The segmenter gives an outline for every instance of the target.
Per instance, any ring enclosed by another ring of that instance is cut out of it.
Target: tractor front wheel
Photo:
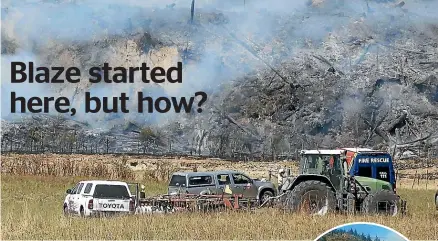
[[[398,205],[399,197],[393,192],[389,190],[382,190],[373,194],[369,194],[364,200],[361,206],[362,213],[367,214],[381,214],[391,216],[396,216],[398,213]]]
[[[291,190],[287,195],[285,202],[286,208],[287,208],[293,211],[302,211],[306,213],[313,214],[324,215],[336,209],[336,199],[335,192],[326,183],[319,181],[313,180],[305,181],[300,183]]]

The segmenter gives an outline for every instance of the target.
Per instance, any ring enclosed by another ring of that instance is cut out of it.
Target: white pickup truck
[[[79,215],[83,217],[92,216],[99,216],[103,214],[134,214],[136,207],[136,198],[131,194],[128,183],[119,181],[107,181],[93,180],[91,181],[82,181],[76,184],[74,188],[66,190],[67,195],[64,201],[63,210],[65,215]]]

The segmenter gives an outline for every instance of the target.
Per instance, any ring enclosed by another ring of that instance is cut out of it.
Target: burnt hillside
[[[299,1],[289,9],[281,8],[282,0],[277,0],[268,5],[256,0],[244,5],[227,1],[195,4],[193,23],[190,18],[190,1],[175,1],[164,4],[153,1],[146,7],[134,1],[132,5],[110,5],[106,8],[96,7],[89,1],[60,2],[38,1],[17,6],[8,2],[2,5],[2,65],[3,69],[13,59],[32,60],[40,65],[53,66],[76,66],[85,71],[89,68],[107,62],[114,66],[136,66],[144,62],[154,66],[170,67],[180,60],[184,63],[184,82],[181,86],[135,83],[130,85],[94,84],[84,81],[79,84],[50,85],[42,88],[23,84],[18,89],[29,95],[61,95],[69,97],[76,109],[83,108],[83,95],[87,90],[98,95],[115,96],[121,92],[132,93],[142,91],[152,96],[190,96],[197,90],[207,91],[209,96],[202,113],[176,114],[84,114],[80,112],[75,116],[10,115],[10,101],[2,101],[2,147],[6,150],[27,151],[78,152],[136,152],[204,154],[223,157],[280,158],[293,156],[300,148],[334,148],[342,146],[365,146],[389,150],[401,157],[408,155],[437,155],[438,132],[438,29],[436,13],[430,12],[436,5],[434,1],[418,0],[399,2],[325,0],[321,1]],[[9,98],[9,92],[18,86],[7,85],[9,76],[6,72],[2,77],[2,98]],[[64,16],[70,16],[69,9],[85,18],[82,22],[55,15],[58,7],[65,9]],[[48,19],[26,14],[37,9],[54,14]],[[64,25],[62,29],[53,23],[61,20]],[[129,103],[133,109],[136,103]]]

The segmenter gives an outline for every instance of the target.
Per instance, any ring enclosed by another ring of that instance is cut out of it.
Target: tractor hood
[[[393,188],[392,185],[388,182],[372,178],[360,176],[355,176],[355,178],[367,191],[373,193],[382,190],[391,190],[392,192]]]

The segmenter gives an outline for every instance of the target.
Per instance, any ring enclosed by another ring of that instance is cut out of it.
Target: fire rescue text
[[[389,158],[360,158],[359,161],[359,163],[387,163],[389,162]]]

